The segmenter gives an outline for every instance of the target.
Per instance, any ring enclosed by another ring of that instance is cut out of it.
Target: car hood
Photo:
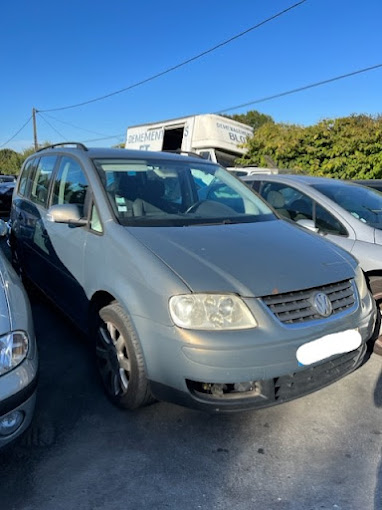
[[[229,225],[192,226],[184,227],[126,227],[133,236],[141,242],[177,274],[193,292],[233,292],[245,297],[256,297],[314,287],[354,277],[355,260],[340,248],[314,234],[310,233],[283,220]]]

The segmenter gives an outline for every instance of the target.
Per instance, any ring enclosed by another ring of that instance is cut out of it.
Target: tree
[[[263,125],[267,123],[275,123],[272,117],[268,115],[259,112],[255,110],[251,110],[244,114],[240,114],[226,115],[227,117],[250,126],[255,130],[256,130]]]
[[[265,124],[255,131],[254,135],[247,143],[248,153],[239,160],[240,164],[260,166],[267,166],[267,159],[271,158],[279,168],[287,168],[317,175],[349,179],[354,178],[382,178],[382,116],[373,117],[366,115],[354,115],[336,119],[326,119],[312,126],[306,127],[294,125],[271,123]]]
[[[5,174],[18,175],[22,166],[22,165],[27,157],[35,152],[35,150],[33,146],[24,150],[20,153],[10,149],[4,149],[0,150],[0,173]],[[40,145],[40,149],[45,146],[50,145],[50,142],[46,142]]]
[[[0,152],[0,173],[5,174],[11,174],[15,175],[19,173],[20,167],[22,162],[21,160],[22,158],[20,154],[10,149],[2,149]]]

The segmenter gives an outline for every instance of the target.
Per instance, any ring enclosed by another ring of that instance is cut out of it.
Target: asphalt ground
[[[0,455],[0,510],[72,510],[166,509],[311,510],[326,509],[359,510],[382,510],[382,358],[373,354],[366,364],[355,372],[328,387],[306,397],[267,409],[227,415],[211,415],[164,403],[158,403],[134,412],[123,411],[113,406],[104,395],[96,370],[91,346],[63,315],[39,296],[31,296],[40,357],[40,375],[36,413],[32,427],[20,441]]]

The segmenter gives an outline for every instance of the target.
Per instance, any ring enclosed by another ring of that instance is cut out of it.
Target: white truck
[[[199,154],[203,157],[226,167],[233,167],[236,159],[243,155],[247,150],[241,146],[247,139],[253,135],[253,130],[250,126],[216,114],[203,114],[174,119],[155,123],[132,126],[127,129],[125,149],[133,149],[155,151],[174,151],[193,152]]]

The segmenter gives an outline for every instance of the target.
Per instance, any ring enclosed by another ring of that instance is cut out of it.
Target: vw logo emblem
[[[332,312],[332,306],[331,302],[326,294],[322,292],[316,292],[312,297],[312,304],[318,314],[324,317],[328,317]]]

